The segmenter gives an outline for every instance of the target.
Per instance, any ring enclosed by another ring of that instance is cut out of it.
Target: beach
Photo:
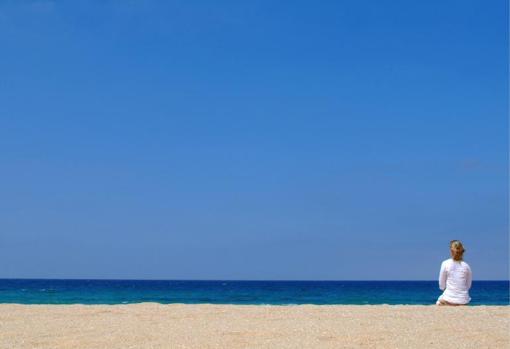
[[[262,305],[160,304],[154,302],[123,305],[34,305],[0,304],[0,348],[78,348],[254,348],[478,348],[510,348],[510,306],[482,306],[452,307],[393,305],[297,305],[284,306]]]

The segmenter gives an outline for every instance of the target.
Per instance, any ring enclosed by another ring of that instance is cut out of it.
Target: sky
[[[475,279],[509,279],[508,196],[508,3],[502,0],[422,1],[369,0],[315,1],[109,1],[0,1],[0,278],[208,279],[299,280],[436,280],[441,261],[449,257],[449,240],[462,239]]]

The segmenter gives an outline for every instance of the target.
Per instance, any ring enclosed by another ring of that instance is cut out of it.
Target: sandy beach
[[[0,348],[124,348],[357,348],[510,348],[510,307],[494,306],[452,307],[420,306],[318,306],[312,305],[282,306],[193,305],[144,303],[127,305],[20,305],[0,304]]]

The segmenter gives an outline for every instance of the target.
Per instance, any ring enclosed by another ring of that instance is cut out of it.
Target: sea
[[[404,304],[425,305],[434,304],[441,292],[436,281],[279,281],[185,280],[92,280],[0,279],[0,303],[41,304],[124,304],[145,302],[199,304],[251,304],[256,305],[269,304],[273,305],[316,304],[320,305],[333,304],[355,305],[374,304],[387,304],[391,305]],[[510,294],[510,281],[474,281],[470,293],[472,298],[471,305],[509,305]]]

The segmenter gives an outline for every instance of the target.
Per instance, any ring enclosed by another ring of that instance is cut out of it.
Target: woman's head
[[[452,240],[450,243],[450,250],[452,258],[457,261],[461,261],[463,259],[463,255],[465,251],[465,250],[461,241],[457,240]]]

